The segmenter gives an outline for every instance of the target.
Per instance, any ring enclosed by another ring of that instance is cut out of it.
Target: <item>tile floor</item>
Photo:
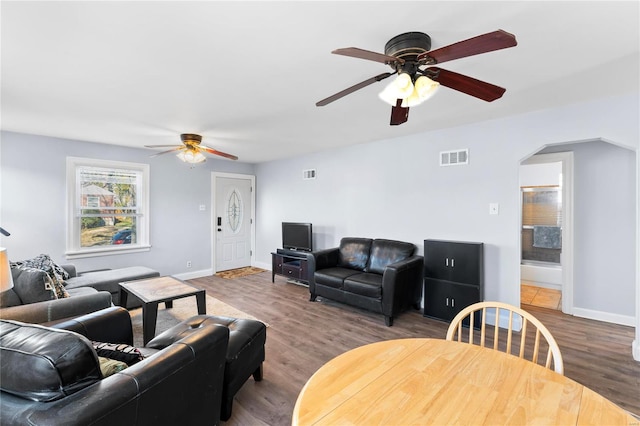
[[[521,284],[521,304],[525,304],[548,308],[559,310],[561,310],[561,291]]]

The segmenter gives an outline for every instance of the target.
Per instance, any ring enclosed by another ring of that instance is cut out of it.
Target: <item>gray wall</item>
[[[633,298],[629,297],[634,291],[635,264],[637,257],[635,251],[635,225],[636,163],[635,152],[609,143],[597,141],[556,146],[545,149],[544,153],[567,151],[574,151],[574,303],[577,308],[630,315],[634,314],[633,310],[622,311],[620,307],[628,308],[633,306]]]
[[[64,261],[65,231],[65,160],[67,156],[89,157],[151,163],[151,252],[74,260],[81,270],[142,264],[158,269],[162,274],[188,273],[184,262],[191,259],[194,271],[211,269],[211,171],[256,174],[256,265],[270,268],[270,252],[281,246],[280,222],[285,221],[310,221],[314,224],[315,248],[335,246],[343,236],[365,236],[406,240],[421,246],[425,237],[485,242],[486,246],[486,298],[519,304],[519,212],[519,162],[546,146],[601,138],[636,150],[639,142],[639,96],[635,94],[460,127],[360,145],[256,165],[214,159],[192,169],[169,155],[151,159],[147,150],[127,148],[3,132],[0,150],[0,224],[12,232],[12,237],[0,237],[0,245],[7,247],[13,260],[48,252],[55,260]],[[604,282],[618,258],[608,246],[602,250],[585,240],[580,259],[576,258],[575,306],[594,312],[607,312],[629,317],[635,316],[635,274],[624,267],[614,281]],[[632,192],[635,170],[618,168],[598,173],[616,176],[613,183],[622,182],[629,202],[621,207],[633,211],[637,194]],[[439,151],[469,148],[470,165],[444,168],[438,165]],[[599,221],[605,211],[598,210],[594,221],[582,222],[574,235],[605,235],[611,220]],[[629,233],[616,233],[616,240],[605,243],[621,247],[631,247],[636,226],[631,223]],[[428,119],[427,103],[413,112],[411,120]],[[317,168],[316,180],[302,181],[302,169]],[[601,186],[604,193],[613,182],[595,179],[588,186]],[[500,215],[489,215],[489,202],[500,204]],[[584,284],[578,282],[578,277],[592,277],[594,269],[600,273]],[[638,259],[632,247],[624,254]],[[200,203],[207,206],[205,213],[198,210]],[[630,158],[623,156],[628,167]]]
[[[371,143],[285,160],[255,165],[258,178],[257,207],[257,263],[270,266],[270,252],[281,245],[280,221],[306,221],[314,223],[315,249],[336,246],[343,235],[388,238],[409,241],[421,247],[425,237],[485,242],[485,298],[519,305],[520,224],[519,167],[521,161],[548,145],[604,138],[636,150],[638,143],[639,120],[638,96],[626,96],[455,128],[435,131],[420,135]],[[576,259],[574,305],[590,312],[614,313],[625,317],[628,323],[635,323],[635,199],[635,152],[621,150],[623,166],[616,165],[616,159],[598,171],[607,179],[588,179],[577,176],[588,187],[596,186],[601,194],[610,191],[613,181],[619,186],[612,195],[620,209],[625,210],[624,222],[627,232],[615,232],[615,240],[604,239],[600,245],[582,239]],[[609,232],[612,221],[619,224],[621,219],[614,209],[599,209],[593,221],[582,215],[574,234],[598,239]],[[439,151],[468,148],[470,161],[468,166],[439,167]],[[612,246],[623,248],[625,265],[617,271],[613,281],[607,273],[619,259]],[[317,169],[317,180],[302,180],[302,169]],[[489,203],[500,203],[499,215],[489,215]],[[429,119],[417,107],[410,120]],[[583,156],[598,159],[602,154],[585,152]],[[582,164],[582,153],[575,161]]]
[[[150,267],[168,275],[211,269],[211,171],[253,174],[253,165],[209,158],[205,163],[191,168],[171,154],[150,158],[154,151],[7,132],[1,133],[0,225],[13,235],[0,239],[0,245],[5,246],[12,260],[26,259],[45,252],[59,263],[74,263],[80,271],[85,270],[142,265]],[[66,156],[145,163],[150,164],[150,240],[152,247],[149,252],[124,254],[77,259],[70,261],[65,260],[66,224]],[[185,268],[187,259],[192,261],[191,271]],[[198,210],[201,203],[207,207],[205,211]]]

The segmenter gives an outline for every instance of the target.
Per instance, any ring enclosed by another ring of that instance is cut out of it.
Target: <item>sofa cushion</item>
[[[64,281],[70,277],[69,273],[61,266],[57,264],[51,259],[49,255],[45,254],[41,254],[33,258],[20,261],[12,263],[15,265],[30,267],[41,270],[45,271],[49,275],[56,278],[60,281]]]
[[[119,304],[120,290],[119,282],[158,277],[160,273],[150,268],[139,266],[121,268],[83,273],[66,281],[66,286],[67,290],[74,288],[85,287],[92,287],[99,291],[108,291],[112,294],[113,304]],[[130,302],[135,302],[136,297],[130,297]],[[129,302],[127,307],[133,307],[135,304]],[[137,306],[141,305],[138,302]]]
[[[53,299],[57,299],[69,297],[69,296],[64,287],[64,281],[69,278],[69,274],[65,269],[58,265],[46,254],[41,254],[33,258],[17,262],[12,262],[12,268],[31,268],[43,271],[47,277],[46,279],[48,283],[47,287],[51,290]]]
[[[369,257],[369,261],[366,267],[366,272],[381,274],[383,274],[385,268],[389,265],[406,259],[412,256],[415,250],[415,245],[407,242],[381,239],[377,239],[373,241],[371,248],[371,253]]]
[[[45,271],[27,267],[14,266],[11,269],[14,286],[13,290],[18,296],[23,304],[27,304],[50,300],[55,298],[52,292]]]
[[[359,273],[357,270],[345,268],[337,267],[332,267],[319,270],[314,273],[314,277],[316,284],[324,285],[329,287],[341,289],[343,285],[344,280],[348,277]]]
[[[345,237],[340,240],[338,266],[363,271],[367,264],[369,257],[372,241],[372,239],[364,238]]]
[[[98,358],[89,341],[81,335],[69,331],[49,328],[38,325],[21,323],[14,321],[0,320],[0,388],[4,391],[26,399],[45,402],[59,399],[76,392],[102,379]]]
[[[347,292],[371,298],[381,299],[382,295],[382,275],[373,273],[360,273],[351,276],[346,279],[345,278],[343,290]]]

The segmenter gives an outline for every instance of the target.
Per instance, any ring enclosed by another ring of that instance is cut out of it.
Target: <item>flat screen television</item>
[[[284,249],[302,251],[312,251],[312,223],[305,223],[283,222],[282,225],[282,243]]]

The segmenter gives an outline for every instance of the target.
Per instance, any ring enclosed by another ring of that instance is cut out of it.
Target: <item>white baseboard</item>
[[[579,317],[612,323],[621,325],[635,327],[635,317],[605,312],[573,307],[573,315]]]
[[[213,270],[211,269],[204,269],[206,270],[193,271],[184,273],[176,274],[173,275],[174,277],[182,280],[186,280],[204,277],[213,275]]]
[[[634,360],[639,361],[640,363],[640,341],[638,340],[634,340],[632,343],[632,353]]]
[[[272,264],[270,263],[254,262],[252,266],[259,268],[268,270],[270,271],[272,267]]]
[[[186,280],[204,277],[207,276],[212,276],[214,273],[212,268],[208,269],[195,271],[185,272],[177,274],[173,274],[174,277],[182,280]],[[271,271],[271,264],[261,263],[254,263],[253,266]]]

